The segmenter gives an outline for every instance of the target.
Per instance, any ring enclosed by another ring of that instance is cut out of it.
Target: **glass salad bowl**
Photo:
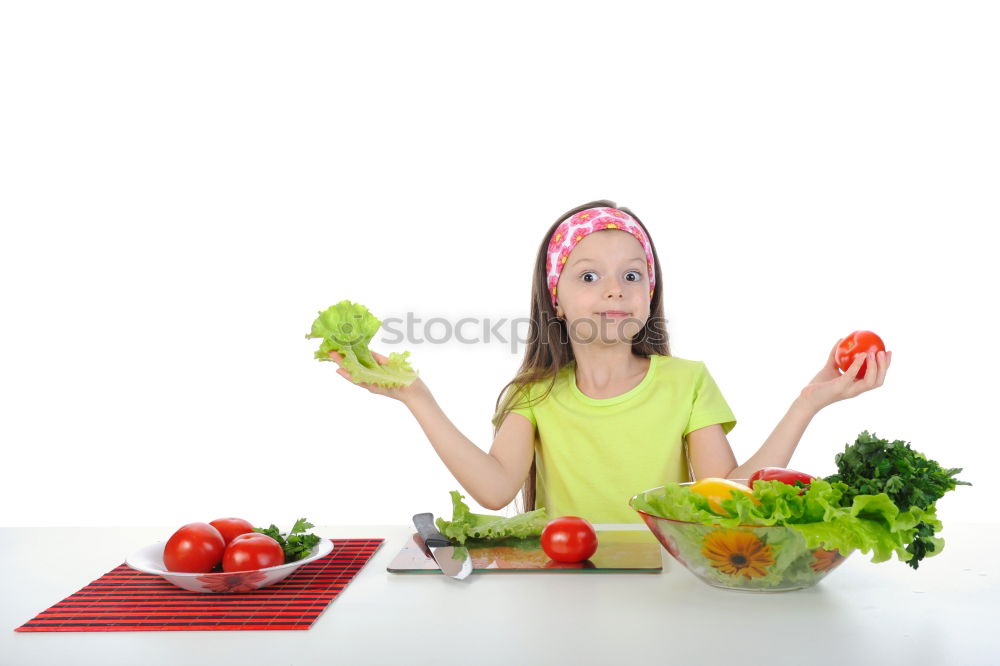
[[[648,527],[668,552],[680,563],[705,583],[723,589],[766,592],[795,590],[813,586],[842,563],[846,556],[835,550],[807,547],[805,537],[793,528],[782,526],[749,526],[727,527],[676,520],[648,513],[635,507],[636,500],[664,496],[663,486],[640,493],[629,500],[629,506],[638,512]]]

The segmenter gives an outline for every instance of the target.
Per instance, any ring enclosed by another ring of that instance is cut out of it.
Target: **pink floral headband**
[[[570,254],[579,241],[593,232],[608,229],[618,229],[632,234],[644,248],[650,285],[650,299],[652,299],[655,284],[653,255],[650,242],[642,227],[628,214],[615,208],[600,207],[582,210],[561,223],[554,232],[548,246],[546,266],[547,274],[547,283],[550,291],[553,307],[555,307],[557,286],[563,268]]]

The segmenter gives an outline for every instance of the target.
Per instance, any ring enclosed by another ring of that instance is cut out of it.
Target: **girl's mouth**
[[[620,311],[611,310],[607,311],[598,313],[601,317],[612,317],[616,318],[627,317],[629,313],[624,312]]]

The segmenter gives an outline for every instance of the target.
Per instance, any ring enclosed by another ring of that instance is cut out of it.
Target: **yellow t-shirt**
[[[567,515],[581,516],[593,523],[641,523],[640,515],[627,505],[631,496],[669,481],[690,481],[684,439],[691,431],[720,422],[728,434],[737,421],[703,362],[651,354],[647,374],[637,386],[623,394],[602,400],[583,395],[576,383],[574,360],[560,370],[551,393],[542,401],[526,408],[521,401],[513,411],[528,418],[535,427],[536,481],[536,508],[545,507],[551,518]],[[529,403],[544,393],[550,379],[529,386]]]

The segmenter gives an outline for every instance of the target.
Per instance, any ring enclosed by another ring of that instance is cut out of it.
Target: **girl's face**
[[[604,230],[590,233],[576,245],[568,257],[557,286],[557,311],[565,316],[571,338],[579,342],[594,342],[606,345],[622,343],[631,344],[631,339],[642,329],[650,314],[649,280],[644,249],[638,240],[629,233],[621,230]]]

